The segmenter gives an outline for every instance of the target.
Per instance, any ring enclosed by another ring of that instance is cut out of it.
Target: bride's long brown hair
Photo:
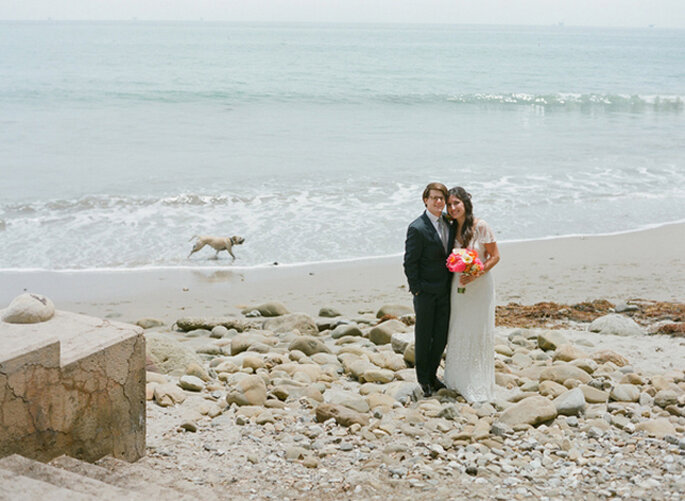
[[[473,206],[471,200],[471,195],[462,187],[458,186],[450,189],[447,196],[454,196],[457,198],[463,203],[465,211],[465,219],[458,237],[463,247],[467,247],[473,237],[474,231],[474,227]]]

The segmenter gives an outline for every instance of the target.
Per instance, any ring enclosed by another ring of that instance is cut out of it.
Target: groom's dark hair
[[[429,198],[431,190],[441,191],[446,202],[448,195],[448,190],[445,185],[441,183],[434,182],[427,185],[423,193],[422,200],[425,202]]]

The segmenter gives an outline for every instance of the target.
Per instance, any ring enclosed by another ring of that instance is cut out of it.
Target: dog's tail
[[[197,235],[193,235],[189,240],[189,242],[197,238],[199,236]]]

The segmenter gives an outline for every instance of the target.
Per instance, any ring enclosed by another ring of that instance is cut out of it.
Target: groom
[[[426,208],[423,214],[409,225],[405,244],[404,267],[413,301],[416,320],[415,327],[415,367],[418,381],[425,397],[445,387],[436,374],[446,345],[450,310],[450,292],[451,274],[446,266],[446,261],[454,236],[454,230],[442,214],[448,194],[447,188],[442,183],[430,183],[423,192],[423,201]]]

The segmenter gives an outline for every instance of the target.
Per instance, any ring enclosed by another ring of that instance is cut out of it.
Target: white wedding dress
[[[490,272],[486,273],[465,286],[465,293],[458,293],[459,281],[459,274],[454,274],[451,291],[451,306],[444,377],[446,386],[458,392],[469,402],[482,402],[494,400],[495,385],[494,358],[495,308],[495,293],[494,280]],[[485,244],[495,242],[494,234],[485,221],[477,220],[473,238],[469,247],[475,249],[482,261],[485,261]],[[454,246],[459,247],[458,241]]]

